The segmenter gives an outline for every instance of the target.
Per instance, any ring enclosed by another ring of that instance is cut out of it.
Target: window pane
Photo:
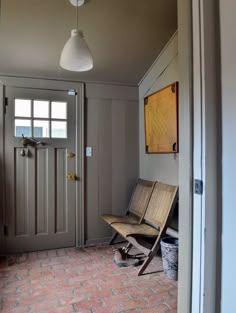
[[[31,117],[31,100],[23,99],[15,99],[15,116],[20,117]]]
[[[31,120],[27,120],[15,119],[15,136],[18,137],[22,137],[22,135],[27,136],[25,137],[30,137],[32,136],[31,125]]]
[[[67,138],[67,122],[52,121],[51,124],[51,137],[54,138]]]
[[[47,101],[34,100],[33,105],[34,109],[33,113],[34,111],[34,117],[43,118],[49,118],[49,102]]]
[[[66,119],[67,117],[67,103],[65,102],[52,102],[51,105],[51,118],[60,119]]]
[[[34,119],[33,126],[33,136],[36,137],[47,137],[48,139],[49,135],[49,121],[35,120]]]

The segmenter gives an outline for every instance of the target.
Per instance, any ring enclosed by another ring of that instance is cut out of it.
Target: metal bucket
[[[170,237],[166,237],[168,238],[163,238],[161,241],[161,247],[162,257],[163,267],[164,273],[166,277],[173,280],[177,280],[178,278],[178,239]]]

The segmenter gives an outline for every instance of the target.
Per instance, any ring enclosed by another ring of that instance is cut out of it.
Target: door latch
[[[72,89],[68,91],[68,95],[71,96],[76,96],[77,95],[77,91],[73,89]]]
[[[203,181],[198,179],[194,179],[194,193],[200,195],[204,194],[203,193]]]

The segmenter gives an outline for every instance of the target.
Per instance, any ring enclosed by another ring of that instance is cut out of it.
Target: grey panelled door
[[[75,245],[76,198],[75,163],[75,137],[76,96],[71,96],[65,91],[59,91],[6,87],[6,96],[8,100],[5,118],[5,183],[6,187],[5,202],[5,220],[8,227],[8,233],[6,238],[7,252],[18,252],[57,248]],[[28,138],[36,138],[37,143],[30,142],[23,147],[22,134]]]

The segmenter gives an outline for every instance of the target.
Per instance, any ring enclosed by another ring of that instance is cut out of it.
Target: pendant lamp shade
[[[71,36],[70,38],[66,43],[62,51],[60,59],[60,66],[65,69],[71,71],[79,71],[77,72],[87,71],[93,68],[93,61],[91,53],[88,46],[83,37],[83,33],[82,32],[77,30],[78,29],[73,29],[71,32]]]

